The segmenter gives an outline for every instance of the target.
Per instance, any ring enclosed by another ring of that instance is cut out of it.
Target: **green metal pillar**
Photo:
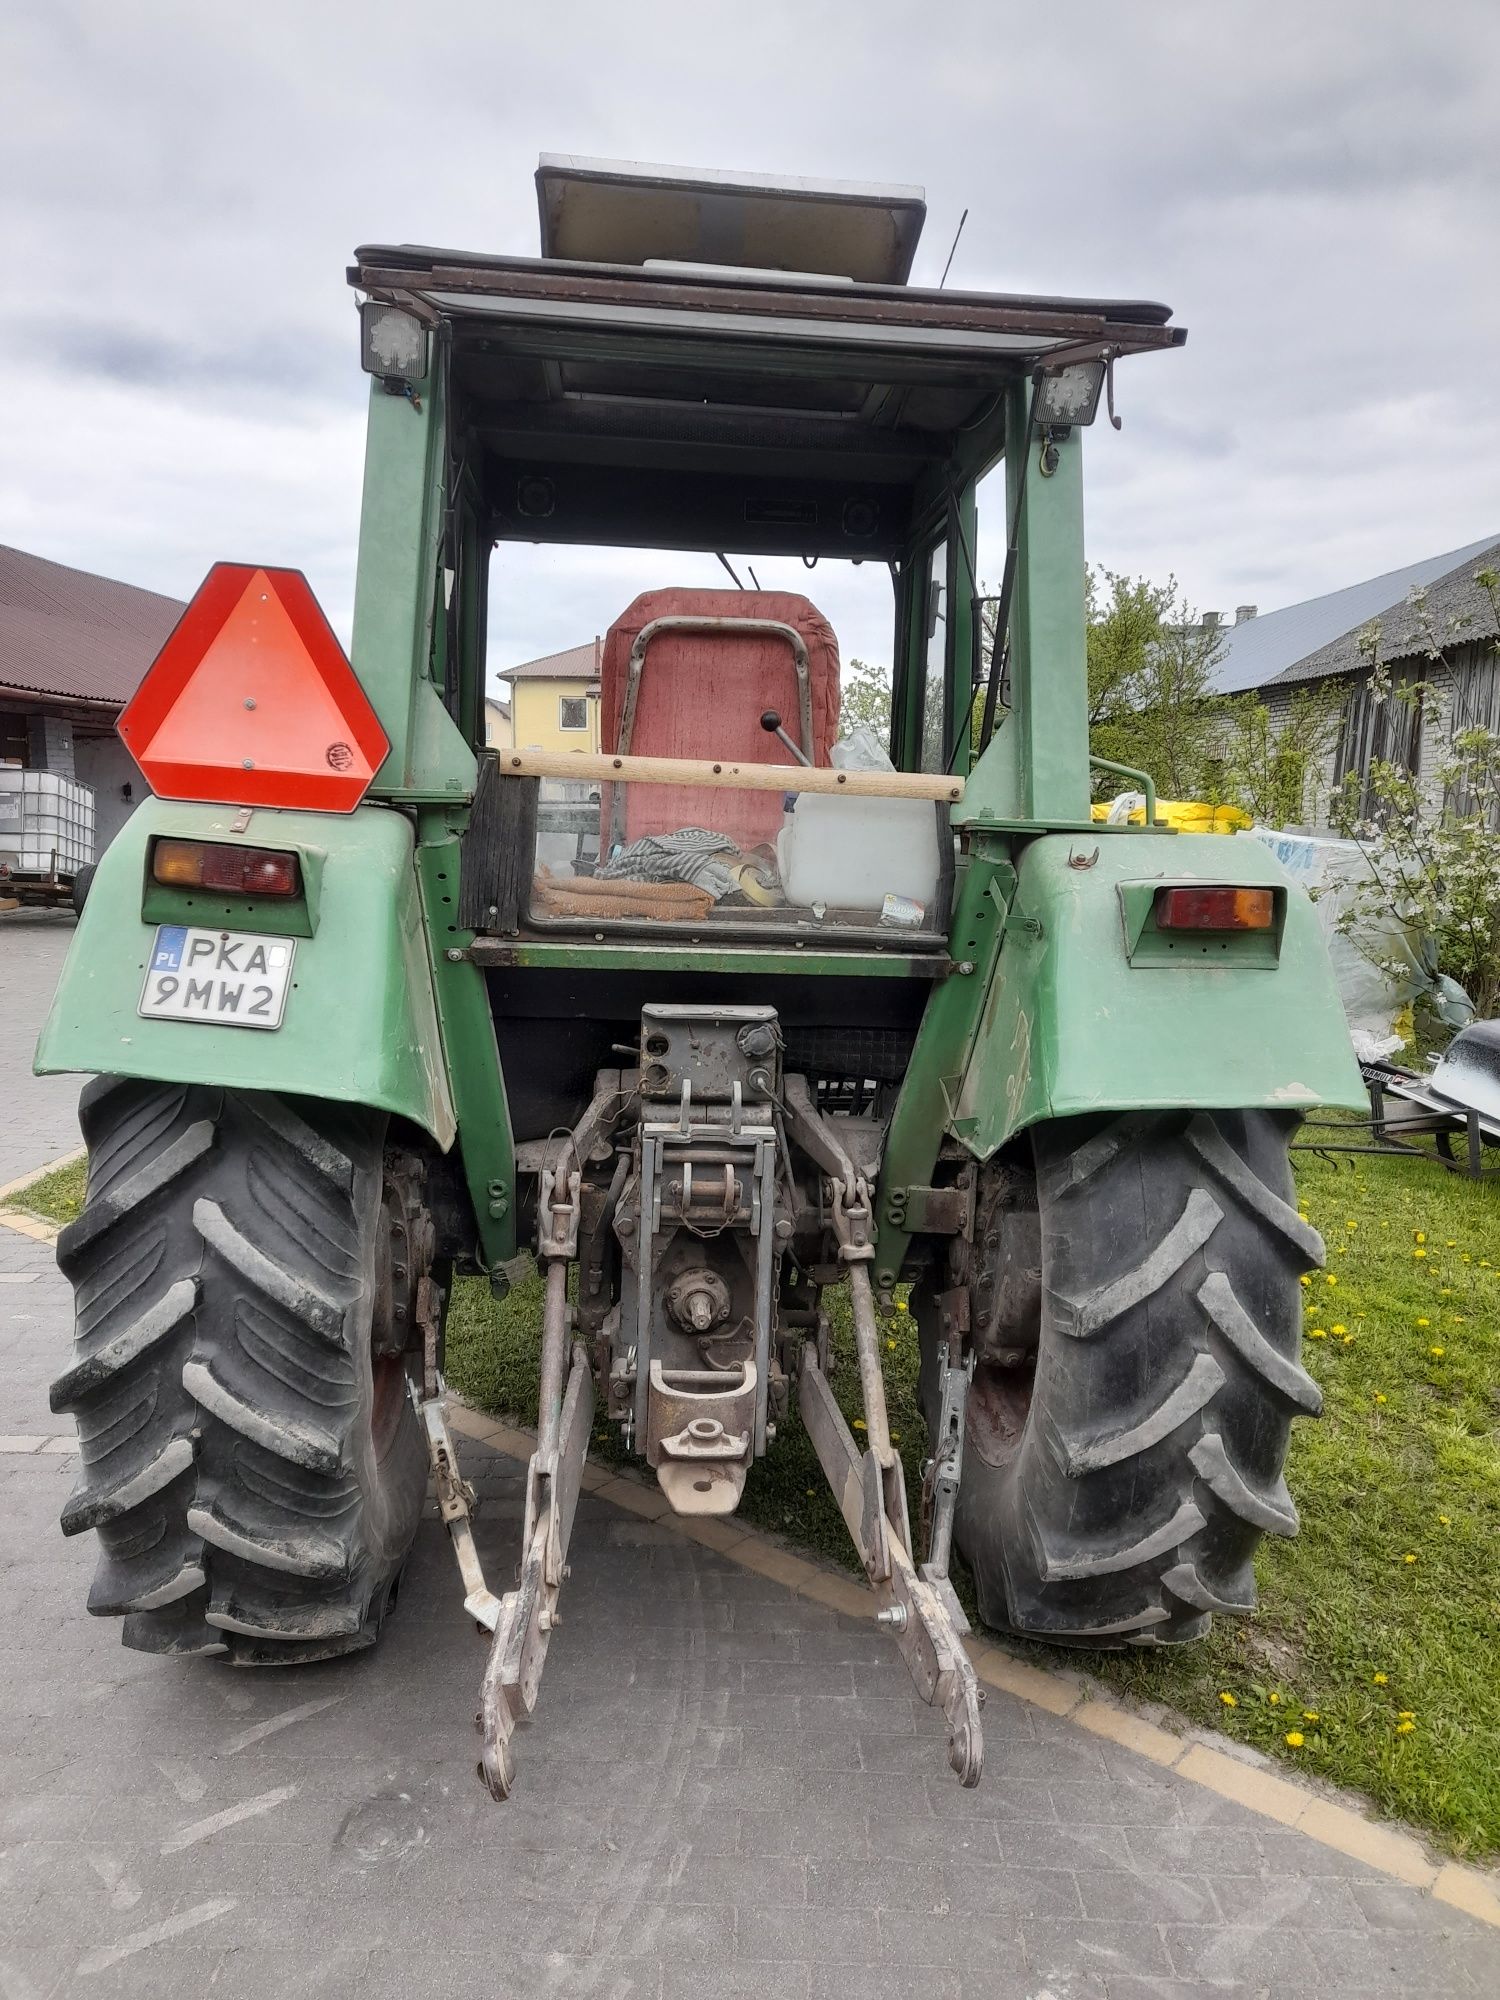
[[[445,412],[437,367],[411,396],[389,394],[379,381],[372,381],[353,622],[352,664],[390,740],[391,749],[372,786],[373,796],[443,799],[473,793],[474,760],[432,680],[434,614],[441,600],[440,550],[443,503]]]
[[[1089,808],[1085,576],[1082,492],[1082,441],[1079,429],[1057,442],[1057,465],[1049,477],[1040,469],[1038,437],[1025,438],[1031,385],[1023,379],[1007,391],[1007,520],[1013,517],[1026,456],[1031,455],[1019,520],[1017,573],[1010,622],[1010,709],[969,781],[964,802],[954,813],[955,824],[1001,821],[1086,822]]]
[[[505,1268],[516,1255],[516,1177],[513,1135],[484,974],[466,955],[474,935],[457,923],[464,811],[429,808],[418,813],[417,875],[446,1068],[456,1120],[464,1174],[474,1208],[480,1251],[497,1295],[507,1287],[510,1274]]]

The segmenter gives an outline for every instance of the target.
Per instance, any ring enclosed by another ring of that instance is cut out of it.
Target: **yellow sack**
[[[1183,832],[1228,834],[1253,825],[1252,817],[1232,805],[1213,805],[1206,802],[1158,799],[1156,803],[1156,822]],[[1101,823],[1109,820],[1113,801],[1094,803],[1091,809],[1091,819]],[[1145,825],[1144,804],[1138,804],[1129,812],[1129,824]]]

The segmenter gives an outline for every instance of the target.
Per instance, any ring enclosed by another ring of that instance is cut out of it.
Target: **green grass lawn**
[[[82,1208],[88,1163],[81,1158],[42,1176],[14,1194],[5,1205],[63,1225],[74,1219]]]
[[[1500,1851],[1500,1184],[1470,1184],[1423,1162],[1298,1153],[1296,1174],[1303,1206],[1328,1243],[1328,1268],[1306,1287],[1306,1363],[1325,1391],[1323,1420],[1295,1425],[1288,1480],[1303,1517],[1298,1541],[1266,1540],[1257,1564],[1262,1609],[1252,1621],[1218,1620],[1208,1640],[1180,1649],[1107,1653],[1018,1645],[1037,1660],[1084,1668],[1132,1698],[1161,1703],[1339,1785],[1365,1792],[1386,1812],[1427,1830],[1447,1849],[1477,1859]],[[539,1288],[535,1280],[496,1306],[478,1281],[461,1285],[449,1324],[449,1379],[482,1407],[534,1425]],[[801,1425],[793,1417],[748,1481],[742,1516],[856,1568],[848,1538]],[[899,1310],[884,1327],[891,1418],[911,1480],[924,1450],[916,1399],[916,1326]],[[841,1362],[834,1384],[851,1419],[859,1409],[846,1306],[831,1295]],[[598,1426],[595,1450],[619,1457],[614,1431]],[[954,1579],[973,1614],[966,1577]]]
[[[1328,1244],[1328,1268],[1306,1287],[1306,1362],[1326,1395],[1322,1421],[1295,1425],[1288,1479],[1303,1516],[1298,1541],[1266,1540],[1257,1564],[1262,1608],[1253,1621],[1218,1621],[1206,1642],[1173,1651],[1109,1653],[1022,1647],[1036,1657],[1085,1668],[1135,1699],[1161,1703],[1374,1800],[1387,1812],[1426,1829],[1451,1850],[1477,1858],[1500,1852],[1500,1184],[1471,1184],[1422,1162],[1297,1154],[1300,1199]],[[534,1424],[540,1285],[534,1279],[497,1305],[479,1280],[460,1283],[449,1322],[448,1369],[453,1386],[477,1405]],[[795,1415],[748,1481],[742,1515],[855,1569],[850,1541]],[[912,1480],[923,1453],[914,1323],[898,1310],[883,1327],[892,1426]],[[82,1161],[56,1171],[15,1197],[15,1205],[62,1222],[76,1214],[85,1176]],[[859,1406],[845,1298],[830,1294],[839,1360],[834,1385],[851,1420]],[[615,1430],[599,1425],[595,1448],[600,1457],[620,1458]],[[973,1614],[966,1577],[955,1579]]]

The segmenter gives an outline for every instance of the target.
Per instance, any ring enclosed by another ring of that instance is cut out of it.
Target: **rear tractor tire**
[[[384,1114],[316,1100],[103,1077],[84,1089],[80,1115],[90,1157],[86,1205],[58,1239],[58,1260],[77,1297],[74,1361],[52,1388],[52,1409],[76,1416],[83,1473],[61,1516],[65,1534],[97,1530],[101,1553],[87,1608],[96,1615],[121,1617],[126,1646],[163,1654],[219,1653],[240,1664],[300,1664],[372,1645],[397,1587],[424,1503],[428,1462],[408,1392],[408,1360],[378,1317],[388,1288],[390,1198],[383,1199]]]
[[[971,1400],[955,1538],[975,1577],[982,1617],[993,1627],[1065,1643],[1111,1647],[1182,1642],[1203,1635],[1214,1612],[1247,1613],[1256,1604],[1252,1557],[1263,1533],[1295,1535],[1299,1521],[1282,1477],[1292,1416],[1319,1414],[1321,1393],[1300,1365],[1303,1271],[1323,1263],[1323,1242],[1296,1209],[1287,1151],[1294,1120],[1257,1110],[1056,1121],[1033,1135],[1041,1258],[1040,1327],[1034,1357],[1010,1349],[1006,1366],[987,1365],[982,1349]],[[924,1343],[935,1345],[935,1321],[924,1312]]]

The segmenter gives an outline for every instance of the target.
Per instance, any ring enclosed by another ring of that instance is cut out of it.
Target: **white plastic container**
[[[940,859],[937,809],[931,801],[802,792],[776,841],[778,864],[788,903],[880,913],[887,897],[906,898],[921,905],[927,919],[931,917],[939,886]]]
[[[72,876],[94,859],[94,800],[91,788],[52,772],[0,765],[0,863],[8,864],[11,875],[49,875]]]

